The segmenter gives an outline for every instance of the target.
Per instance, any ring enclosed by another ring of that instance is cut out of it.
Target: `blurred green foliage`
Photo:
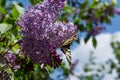
[[[44,0],[29,0],[32,5],[34,5]]]

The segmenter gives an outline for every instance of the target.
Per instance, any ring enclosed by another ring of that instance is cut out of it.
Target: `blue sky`
[[[113,33],[119,31],[120,31],[120,15],[115,15],[114,19],[113,17],[112,20],[112,24],[110,25],[106,25],[107,27],[107,32]]]
[[[115,15],[114,19],[113,17],[112,20],[112,25],[106,25],[107,27],[107,32],[113,33],[119,31],[120,31],[120,15]],[[120,0],[117,0],[118,8],[120,8]]]

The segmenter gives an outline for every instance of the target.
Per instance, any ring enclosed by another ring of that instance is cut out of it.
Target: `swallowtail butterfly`
[[[73,40],[77,33],[76,31],[73,35],[62,44],[61,49],[65,55],[69,64],[70,66],[71,64],[71,53],[70,46]]]

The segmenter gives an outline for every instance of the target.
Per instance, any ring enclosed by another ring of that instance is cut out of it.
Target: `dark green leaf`
[[[6,18],[5,21],[6,22],[10,24],[14,24],[15,23],[15,19],[10,18]]]
[[[87,28],[86,26],[87,30],[91,30],[93,28],[93,24],[89,22],[87,22]]]
[[[4,7],[6,4],[6,0],[0,0],[0,6]]]
[[[84,40],[85,43],[87,43],[90,38],[90,35],[87,35]]]
[[[92,38],[92,40],[94,48],[96,48],[97,44],[97,40],[94,38]]]
[[[75,19],[74,22],[74,24],[78,25],[80,21],[80,19]]]
[[[81,9],[78,15],[79,18],[82,18],[85,12],[84,8],[82,11]]]
[[[78,24],[78,29],[82,32],[86,31],[85,30],[85,28],[83,24]]]
[[[86,7],[87,5],[88,7],[89,1],[90,0],[85,0],[84,3],[83,2],[80,6],[81,9],[85,9]]]
[[[75,41],[79,44],[80,44],[80,40],[79,38]]]

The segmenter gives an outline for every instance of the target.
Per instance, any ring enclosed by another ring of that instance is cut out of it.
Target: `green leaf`
[[[70,6],[65,6],[63,10],[67,12],[73,13],[74,12],[72,7]]]
[[[90,38],[90,34],[89,36],[88,34],[84,40],[85,43],[87,43]]]
[[[93,24],[89,22],[87,22],[86,26],[87,30],[91,30],[93,28]]]
[[[95,49],[97,45],[97,40],[94,38],[92,38],[92,42]]]
[[[32,5],[34,5],[44,0],[29,0]]]
[[[0,0],[0,6],[4,7],[6,4],[6,0]]]
[[[20,13],[18,11],[14,6],[11,13],[14,19],[17,20]]]
[[[74,22],[74,24],[78,25],[80,21],[80,19],[75,19]]]
[[[46,68],[51,74],[53,70],[50,66],[46,66]]]
[[[83,24],[78,24],[78,29],[82,32],[84,32],[86,30]]]
[[[89,5],[89,0],[85,0],[84,3],[83,2],[80,6],[81,9],[85,9],[87,5],[88,7]]]
[[[112,4],[116,6],[117,4],[117,0],[111,0]]]
[[[15,7],[20,14],[24,14],[25,11],[24,8],[17,4],[18,3],[14,1],[13,3]]]
[[[6,18],[4,21],[9,24],[14,24],[16,20],[17,19],[11,18]]]
[[[0,24],[0,34],[2,34],[11,29],[12,27],[12,25],[10,24]]]
[[[0,6],[0,12],[4,14],[7,12]]]
[[[80,44],[80,40],[79,38],[75,41],[79,44]]]

